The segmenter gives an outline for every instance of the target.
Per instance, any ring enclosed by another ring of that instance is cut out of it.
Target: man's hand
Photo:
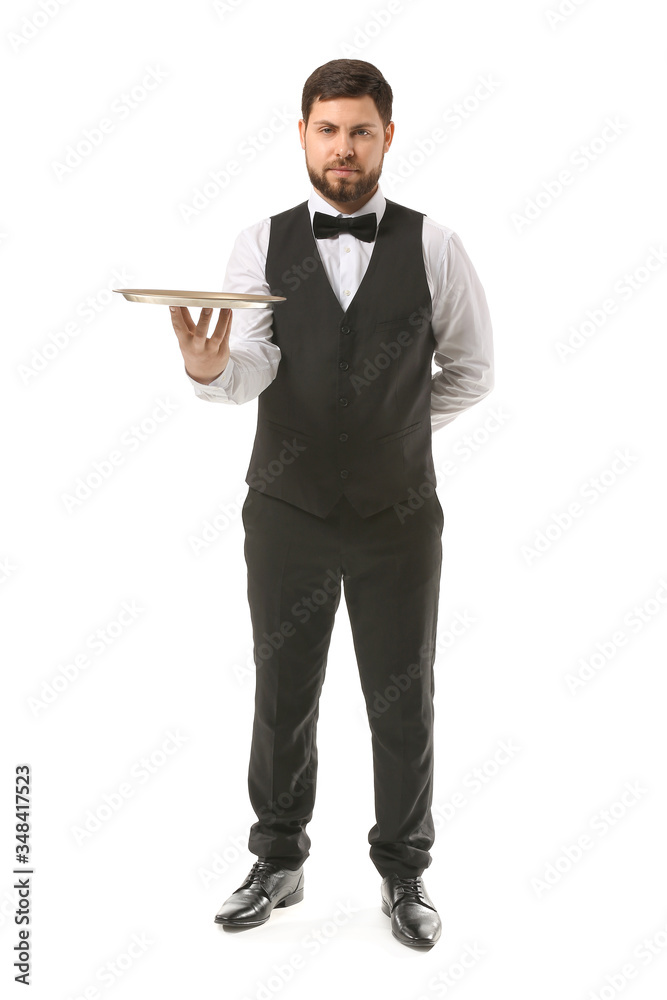
[[[214,331],[209,338],[207,335],[212,309],[208,308],[202,309],[198,323],[194,324],[187,307],[169,307],[173,325],[185,363],[186,371],[194,380],[208,385],[223,372],[227,365],[230,355],[228,344],[232,318],[232,309],[222,308]]]

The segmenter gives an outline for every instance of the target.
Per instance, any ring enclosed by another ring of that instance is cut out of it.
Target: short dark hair
[[[313,103],[319,99],[326,100],[342,97],[355,97],[369,94],[373,99],[385,129],[391,120],[393,95],[391,88],[379,70],[372,64],[363,60],[342,58],[328,61],[313,71],[306,81],[302,95],[302,116],[307,126]]]

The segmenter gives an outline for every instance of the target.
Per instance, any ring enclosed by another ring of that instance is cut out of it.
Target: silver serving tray
[[[122,294],[128,301],[199,308],[217,308],[244,309],[269,308],[275,302],[285,301],[285,297],[247,293],[238,293],[155,289],[121,288],[112,290]]]

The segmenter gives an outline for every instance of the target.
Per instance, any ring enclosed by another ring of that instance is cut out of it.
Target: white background
[[[45,3],[12,1],[3,5],[1,237],[3,360],[0,376],[3,433],[0,612],[4,623],[1,900],[2,980],[13,978],[13,789],[16,764],[32,765],[33,998],[184,996],[236,998],[358,996],[487,998],[505,990],[517,998],[657,998],[667,983],[666,826],[664,683],[667,572],[664,439],[665,271],[664,41],[654,4],[594,0],[560,5],[537,2],[270,3],[266,0],[189,4],[152,0]],[[494,325],[497,383],[492,395],[433,436],[433,450],[445,520],[436,687],[435,845],[424,881],[444,921],[442,938],[432,951],[415,953],[392,938],[366,838],[374,821],[371,746],[344,600],[334,628],[319,723],[320,770],[305,899],[252,931],[226,933],[212,917],[256,859],[246,850],[251,813],[246,786],[254,681],[240,505],[256,421],[256,400],[242,407],[201,402],[188,383],[167,308],[130,304],[109,287],[221,288],[227,259],[238,230],[306,199],[310,190],[297,129],[303,83],[316,66],[343,55],[377,64],[394,90],[395,138],[380,181],[385,195],[458,231],[485,288]],[[188,223],[181,209],[232,158],[244,166]],[[58,174],[58,164],[106,117],[113,126],[79,163]],[[73,506],[65,500],[115,450],[123,461]],[[252,160],[240,150],[260,132],[265,142]],[[458,638],[449,629],[457,614],[475,620]],[[583,327],[578,346],[563,358],[556,349]],[[277,109],[289,118],[283,131],[265,132]],[[567,684],[593,656],[594,665],[575,691]],[[103,819],[83,839],[77,834],[98,810]],[[89,640],[100,628],[109,641],[96,653]],[[130,624],[117,625],[124,603],[136,610]],[[170,415],[151,424],[151,414],[166,401]],[[557,177],[568,168],[573,182],[557,190]],[[208,522],[210,542],[193,551]],[[447,140],[427,145],[437,127]]]

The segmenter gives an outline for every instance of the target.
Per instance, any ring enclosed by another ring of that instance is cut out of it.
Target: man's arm
[[[454,420],[456,416],[487,396],[494,386],[494,358],[492,328],[486,297],[478,276],[457,234],[453,231],[446,241],[440,267],[431,323],[437,343],[434,358],[441,371],[432,377],[431,408],[432,431],[437,430]]]
[[[271,382],[276,375],[281,355],[280,349],[272,341],[272,307],[265,309],[234,309],[232,316],[232,326],[229,337],[230,358],[222,374],[206,385],[199,382],[186,373],[198,397],[204,400],[225,403],[241,404],[258,396]],[[265,265],[270,225],[269,218],[239,233],[228,262],[223,287],[224,291],[271,295],[265,277]]]

